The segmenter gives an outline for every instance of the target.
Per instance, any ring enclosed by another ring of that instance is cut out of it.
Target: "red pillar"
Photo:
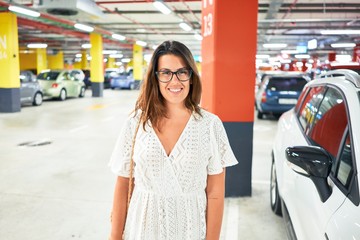
[[[240,163],[234,167],[228,168],[226,176],[226,196],[242,196],[251,195],[251,176],[253,125],[254,115],[255,60],[257,37],[257,19],[258,5],[257,1],[210,0],[203,0],[202,18],[202,32],[203,36],[202,47],[202,78],[204,89],[202,100],[202,106],[218,115],[224,122],[232,148]]]
[[[352,61],[355,62],[359,62],[360,64],[360,44],[357,44],[354,48],[353,57]]]
[[[329,62],[335,61],[336,59],[336,53],[335,52],[331,52],[328,54],[328,58]]]

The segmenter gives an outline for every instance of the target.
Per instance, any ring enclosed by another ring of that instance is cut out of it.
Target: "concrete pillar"
[[[138,88],[139,84],[140,86],[140,81],[143,80],[143,50],[142,46],[140,46],[136,44],[134,44],[133,47],[133,76],[135,80],[135,88]]]
[[[63,51],[59,51],[54,55],[47,55],[48,63],[48,68],[51,69],[64,69],[64,62]]]
[[[251,178],[253,133],[254,107],[255,65],[257,34],[257,23],[258,1],[209,0],[202,0],[202,33],[203,37],[202,46],[202,78],[204,90],[202,100],[202,106],[218,115],[223,121],[234,153],[240,163],[233,167],[228,168],[226,172],[226,196],[251,196]]]
[[[92,85],[91,84],[92,90],[92,96],[95,97],[103,97],[104,81],[103,59],[102,48],[103,50],[102,42],[102,38],[100,34],[95,33],[91,33],[90,36],[90,41],[91,45],[90,54],[92,58],[90,62],[91,79]]]
[[[20,86],[19,73],[20,69],[19,64],[19,54],[18,39],[17,20],[16,15],[12,13],[0,13],[0,81],[0,112],[19,112],[21,108],[20,97]]]

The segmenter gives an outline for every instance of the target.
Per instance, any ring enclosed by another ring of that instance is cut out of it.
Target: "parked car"
[[[110,85],[111,89],[115,89],[117,88],[124,89],[128,89],[133,90],[135,87],[135,81],[132,74],[127,73],[123,72],[124,73],[121,73],[111,77],[110,80]]]
[[[23,104],[27,103],[31,103],[35,106],[38,106],[42,104],[43,100],[43,95],[41,87],[34,74],[30,71],[21,71],[19,76],[21,85],[20,89],[20,93],[21,103]]]
[[[62,101],[69,97],[84,97],[85,93],[85,85],[83,81],[84,75],[81,70],[45,70],[40,73],[37,78],[41,85],[43,90],[44,95],[49,97],[58,98]]]
[[[81,70],[83,71],[84,75],[85,76],[83,81],[84,81],[86,89],[91,87],[91,81],[90,70],[85,69]]]
[[[308,83],[304,88],[295,107],[283,114],[279,120],[277,132],[272,151],[272,159],[270,193],[270,201],[273,212],[284,217],[289,239],[307,240],[312,239],[360,239],[360,197],[359,193],[360,149],[360,75],[350,70],[335,70],[322,74],[320,78]]]
[[[298,73],[285,72],[280,74],[278,73],[271,74],[267,74],[262,81],[257,92],[255,99],[255,104],[257,111],[257,118],[262,119],[264,114],[272,114],[277,117],[278,117],[283,113],[294,107],[296,103],[301,91],[306,83],[308,82],[309,78],[302,74]]]
[[[120,74],[120,70],[117,68],[107,68],[106,70],[105,68],[104,79],[104,89],[111,88],[110,79],[113,77],[118,76],[116,75]]]

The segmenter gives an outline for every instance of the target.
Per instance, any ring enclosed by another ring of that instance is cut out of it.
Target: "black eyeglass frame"
[[[193,69],[181,68],[174,72],[169,70],[164,70],[156,71],[155,73],[157,77],[158,81],[163,82],[161,83],[166,83],[170,82],[173,78],[174,75],[176,75],[177,79],[181,82],[186,82],[190,80],[192,76],[193,71],[191,70]],[[179,79],[178,75],[177,75],[179,71],[183,71],[184,70],[188,70],[189,72],[189,78],[185,80],[183,80]],[[171,74],[171,76],[169,80],[168,81],[164,81],[160,80],[159,75],[162,72],[170,72]]]

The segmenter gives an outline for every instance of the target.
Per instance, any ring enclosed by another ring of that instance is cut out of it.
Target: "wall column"
[[[90,41],[91,45],[90,54],[92,58],[90,62],[91,79],[92,85],[91,84],[92,90],[92,96],[95,97],[102,97],[103,95],[103,90],[104,86],[103,85],[104,81],[103,62],[103,56],[102,52],[103,48],[102,43],[102,38],[100,34],[95,33],[91,33],[90,36]]]
[[[233,151],[239,162],[236,166],[228,168],[226,172],[226,181],[225,196],[251,196],[251,178],[253,135],[254,107],[255,69],[255,62],[257,35],[257,23],[258,1],[209,0],[202,0],[202,33],[203,37],[202,46],[202,75],[203,89],[202,106],[218,115],[224,123]]]
[[[17,18],[15,14],[11,13],[0,13],[0,80],[0,112],[19,112],[21,108],[20,96],[19,63],[18,31],[17,28]]]
[[[87,52],[86,50],[82,50],[81,55],[82,53],[80,68],[83,69],[87,69],[89,68],[88,64],[89,66],[87,58]]]
[[[48,61],[48,68],[51,69],[64,69],[64,62],[63,51],[59,51],[54,55],[47,55]]]
[[[135,80],[135,87],[136,89],[139,87],[141,79],[142,81],[143,79],[143,47],[136,44],[134,44],[133,47],[133,76]]]

